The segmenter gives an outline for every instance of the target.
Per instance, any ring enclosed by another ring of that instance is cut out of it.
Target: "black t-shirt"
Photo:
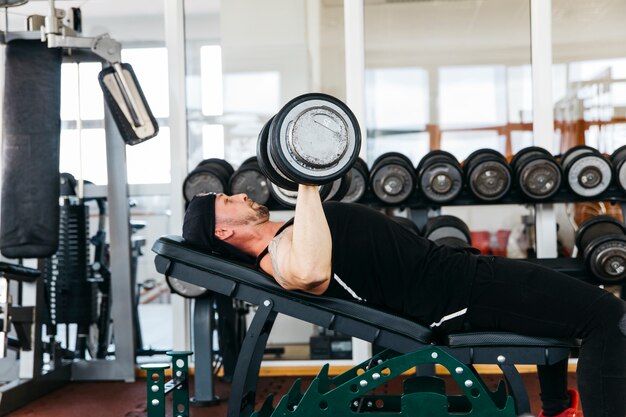
[[[362,205],[333,202],[323,203],[332,238],[332,281],[323,295],[349,299],[360,299],[368,304],[412,319],[441,331],[459,330],[463,321],[462,317],[469,300],[471,285],[477,265],[477,257],[467,250],[437,245],[425,238],[416,235],[384,214]]]

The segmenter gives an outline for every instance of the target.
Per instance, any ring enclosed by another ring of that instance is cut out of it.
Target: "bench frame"
[[[254,410],[258,377],[264,351],[277,314],[281,313],[313,324],[373,343],[400,353],[408,353],[434,344],[430,330],[419,324],[352,301],[338,300],[282,289],[268,276],[243,264],[189,247],[178,235],[159,238],[152,248],[156,254],[155,265],[158,272],[208,289],[215,292],[259,306],[250,325],[237,360],[228,407],[228,417],[249,417]],[[572,348],[577,346],[576,340],[528,337],[510,333],[467,333],[448,336],[447,344],[437,345],[465,364],[495,364],[502,370],[509,392],[514,399],[517,416],[530,412],[530,403],[523,382],[514,364],[550,365],[567,359]],[[421,373],[432,373],[432,369],[417,369]]]

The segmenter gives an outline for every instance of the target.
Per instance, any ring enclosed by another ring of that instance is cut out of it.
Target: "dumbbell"
[[[448,152],[441,150],[433,150],[426,155],[419,163],[416,169],[418,178],[419,186],[423,194],[428,200],[439,203],[446,203],[455,199],[461,191],[463,186],[463,172],[460,164],[454,156]]]
[[[576,234],[576,245],[583,259],[586,268],[598,283],[609,285],[618,285],[626,282],[626,227],[616,219],[606,215],[594,216],[582,224]]]
[[[492,149],[480,149],[470,154],[464,162],[463,166],[466,180],[473,195],[477,198],[484,201],[495,201],[504,197],[509,190],[512,182],[512,177],[510,169],[506,160],[502,154]]]
[[[369,178],[370,174],[369,169],[365,161],[358,157],[357,159],[349,172],[351,176],[350,186],[346,194],[341,201],[351,203],[356,203],[365,195],[368,189]]]
[[[257,161],[257,157],[250,157],[244,161],[236,171],[230,176],[229,185],[230,193],[235,194],[243,193],[259,204],[266,205],[270,198],[269,182],[261,170]]]
[[[440,245],[462,248],[471,246],[471,237],[469,228],[465,222],[456,216],[448,215],[442,215],[429,218],[423,229],[423,236],[437,244]]]
[[[534,200],[544,200],[550,198],[558,191],[562,181],[562,173],[559,165],[553,155],[543,148],[535,146],[531,146],[523,149],[516,153],[511,161],[510,165],[514,175],[516,185],[525,197]]]
[[[351,186],[352,180],[352,169],[345,173],[341,178],[337,179],[331,183],[331,188],[328,195],[326,199],[328,201],[341,201],[347,194]]]
[[[397,152],[388,152],[379,156],[373,163],[370,175],[370,187],[375,196],[384,203],[395,204],[401,203],[407,200],[413,193],[416,188],[415,170],[410,159],[406,156]]]
[[[226,160],[215,158],[210,158],[200,162],[197,167],[188,174],[183,183],[183,196],[188,204],[196,194],[209,192],[220,193],[229,193],[228,185],[230,178],[234,172],[233,168]]]
[[[615,150],[611,155],[610,160],[614,170],[614,174],[616,179],[617,184],[621,190],[626,192],[626,145],[624,145]]]
[[[165,278],[171,292],[177,294],[186,298],[197,298],[208,294],[209,290],[203,287],[198,286],[194,284],[166,275]]]
[[[584,145],[579,145],[570,149],[561,156],[560,161],[565,177],[570,189],[577,195],[585,197],[592,197],[597,196],[606,190],[610,184],[612,179],[612,169],[609,161],[605,158],[594,148]]]
[[[286,208],[293,209],[296,205],[298,191],[283,188],[271,182],[270,181],[269,187],[270,193],[273,199],[281,205]],[[326,201],[331,191],[334,182],[332,183],[321,186],[319,191],[321,200]]]
[[[315,185],[327,185],[344,176],[350,169],[358,157],[361,143],[360,128],[354,115],[346,105],[332,96],[317,93],[299,96],[290,101],[262,127],[257,143],[257,155],[260,169],[277,188],[290,191],[297,191],[298,184]]]

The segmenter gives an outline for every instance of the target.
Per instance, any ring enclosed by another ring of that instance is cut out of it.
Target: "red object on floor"
[[[558,415],[551,417],[584,417],[582,410],[579,409],[579,394],[577,390],[573,389],[568,389],[567,391],[569,395],[570,399],[570,407],[566,409]],[[542,409],[537,417],[549,417],[544,415],[543,411]]]
[[[479,250],[484,255],[488,255],[492,254],[490,246],[491,233],[488,231],[471,231],[470,233],[472,245],[471,246]]]

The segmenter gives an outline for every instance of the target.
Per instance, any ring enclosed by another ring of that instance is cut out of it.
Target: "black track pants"
[[[599,288],[555,271],[522,261],[496,257],[480,257],[468,309],[467,320],[472,330],[507,331],[533,336],[576,338],[582,339],[577,370],[577,381],[585,417],[626,417],[626,337],[624,327],[626,311],[626,302]],[[550,378],[554,379],[554,372],[540,373],[542,388],[562,381],[545,381]]]

